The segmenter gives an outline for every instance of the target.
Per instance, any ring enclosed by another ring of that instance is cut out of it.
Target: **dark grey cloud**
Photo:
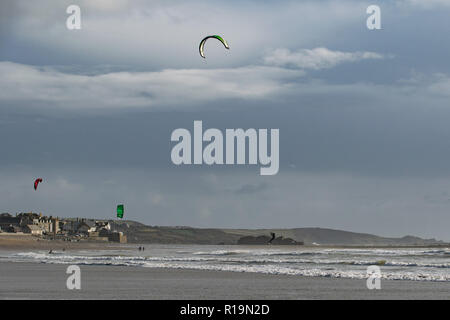
[[[411,234],[448,240],[450,178],[450,107],[450,79],[449,7],[445,0],[381,2],[383,31],[368,31],[365,27],[365,8],[372,3],[359,1],[239,2],[158,2],[122,1],[81,1],[83,19],[81,32],[71,32],[65,29],[65,9],[71,1],[3,1],[0,5],[0,133],[0,193],[1,211],[37,211],[60,216],[111,217],[117,202],[125,202],[128,218],[154,225],[189,225],[205,227],[287,227],[318,226],[397,236]],[[203,120],[204,128],[280,128],[280,170],[278,176],[260,177],[258,166],[175,166],[170,161],[170,134],[176,127],[192,130],[193,120]],[[221,33],[230,42],[231,50],[208,45],[208,60],[199,59],[196,42],[206,33]],[[37,193],[32,188],[32,180],[38,176],[45,178]]]

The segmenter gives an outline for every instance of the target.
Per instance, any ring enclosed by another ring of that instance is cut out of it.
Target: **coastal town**
[[[127,243],[127,236],[122,232],[117,231],[113,229],[109,221],[79,218],[61,218],[49,216],[45,216],[41,213],[31,213],[18,213],[14,215],[7,213],[0,214],[0,233],[28,234],[37,238],[68,241],[74,242],[85,241],[110,242]]]

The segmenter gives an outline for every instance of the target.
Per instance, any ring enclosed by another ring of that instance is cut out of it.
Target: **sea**
[[[311,277],[322,277],[364,279],[368,277],[368,266],[379,266],[381,274],[381,279],[402,280],[450,282],[450,248],[334,248],[290,246],[261,246],[166,245],[159,245],[151,244],[144,245],[145,250],[138,250],[138,245],[128,245],[118,249],[98,250],[90,250],[44,251],[0,251],[0,261],[15,262],[35,262],[47,264],[120,266],[151,268],[170,268],[259,273],[267,274],[292,275]]]

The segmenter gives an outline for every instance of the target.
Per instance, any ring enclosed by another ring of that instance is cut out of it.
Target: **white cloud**
[[[450,77],[446,75],[440,74],[436,75],[435,76],[435,81],[431,83],[428,87],[428,89],[429,93],[435,95],[439,96],[443,96],[447,98],[450,97]]]
[[[359,82],[333,84],[316,79],[305,78],[305,70],[283,68],[276,66],[252,66],[223,69],[168,69],[152,72],[120,72],[91,75],[84,75],[64,73],[51,68],[38,67],[8,62],[0,62],[0,88],[0,106],[11,107],[33,108],[39,112],[46,109],[86,111],[93,110],[125,110],[131,108],[144,108],[148,110],[189,110],[207,107],[211,110],[225,105],[221,101],[227,100],[268,103],[281,108],[287,101],[289,105],[302,105],[303,101],[310,101],[313,96],[316,103],[325,103],[336,98],[353,97],[347,102],[359,105],[378,103],[391,106],[419,104],[430,105],[442,105],[442,100],[450,94],[450,77],[444,74],[430,76],[413,74],[410,79],[387,85]],[[322,61],[314,59],[302,65],[313,69],[328,66],[340,59]]]
[[[342,63],[355,62],[370,59],[382,59],[385,57],[379,53],[371,52],[351,52],[333,51],[322,47],[319,48],[298,50],[293,52],[288,49],[280,48],[273,51],[264,57],[264,62],[269,65],[282,67],[289,66],[304,69],[312,69],[316,70],[330,68]]]
[[[289,70],[275,67],[255,66],[225,69],[170,69],[154,72],[123,72],[111,73],[89,76],[63,73],[50,68],[42,68],[8,62],[0,62],[0,73],[4,76],[0,77],[0,102],[7,104],[13,102],[31,106],[39,106],[82,109],[143,107],[157,108],[175,106],[183,108],[187,105],[225,99],[263,99],[282,92],[290,86],[289,82],[304,75],[301,71]]]
[[[437,97],[448,98],[450,95],[450,76],[446,74],[442,73],[425,74],[419,72],[413,71],[409,78],[399,80],[399,82],[405,90],[407,90],[412,93],[420,92],[431,97],[439,98]]]
[[[138,66],[143,70],[167,68],[234,67],[247,64],[259,58],[261,52],[269,47],[308,47],[319,39],[326,43],[328,39],[334,39],[335,33],[358,23],[364,8],[357,1],[315,1],[272,3],[262,3],[255,1],[247,1],[240,3],[220,1],[142,1],[91,1],[85,0],[80,3],[82,20],[82,30],[68,31],[65,24],[67,17],[66,10],[67,3],[46,0],[36,1],[15,0],[12,9],[0,3],[0,12],[11,12],[5,19],[0,20],[9,28],[7,36],[17,43],[25,44],[33,47],[33,59],[38,52],[51,52],[47,64],[56,57],[58,61],[95,64],[114,64]],[[227,40],[231,47],[229,51],[213,44],[207,45],[208,61],[201,59],[198,53],[198,43],[206,34],[221,34]],[[314,32],[304,32],[304,30],[314,30]]]

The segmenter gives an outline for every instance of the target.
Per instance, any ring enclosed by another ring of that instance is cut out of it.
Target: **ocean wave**
[[[266,274],[280,274],[304,276],[310,276],[363,279],[367,277],[364,266],[373,265],[379,265],[382,270],[382,279],[429,281],[450,281],[450,274],[446,269],[450,268],[450,262],[438,263],[436,259],[429,261],[416,261],[363,259],[357,260],[349,258],[340,260],[338,255],[334,258],[323,258],[327,256],[320,256],[314,258],[282,257],[261,252],[255,255],[244,255],[245,250],[234,251],[230,256],[230,250],[208,252],[214,255],[201,256],[199,251],[194,254],[178,254],[159,256],[138,256],[121,254],[115,255],[110,253],[103,255],[73,254],[69,254],[65,252],[58,252],[50,254],[46,252],[25,252],[0,256],[1,260],[16,262],[36,262],[54,264],[66,264],[89,265],[144,267],[177,268],[224,271],[265,273]],[[300,252],[290,252],[296,255]]]
[[[373,256],[411,256],[441,256],[450,255],[450,249],[445,248],[438,250],[410,249],[412,250],[398,249],[365,249],[343,248],[339,248],[335,249],[325,249],[303,250],[288,251],[264,249],[238,250],[225,250],[201,251],[193,252],[194,255],[218,256],[231,255],[245,255],[243,254],[254,256],[291,256],[334,255],[343,255],[366,256],[368,255]],[[181,253],[190,253],[185,251]]]
[[[193,264],[184,262],[170,261],[146,261],[132,260],[110,259],[99,259],[98,257],[94,259],[71,261],[56,259],[41,260],[42,263],[61,264],[71,264],[97,266],[113,266],[136,267],[161,268],[188,269],[216,271],[243,272],[283,275],[289,275],[315,277],[347,278],[352,279],[366,279],[367,277],[365,270],[338,270],[330,268],[320,269],[322,268],[302,268],[300,269],[274,265],[220,264]],[[446,274],[403,272],[387,272],[383,271],[380,279],[393,280],[433,281],[445,282],[450,281],[450,274]]]
[[[446,255],[450,254],[450,248],[445,248],[437,250],[421,249],[365,249],[343,248],[338,249],[324,249],[323,252],[325,254],[335,254],[358,255],[363,255],[400,256],[412,256],[435,255],[437,256],[442,255]]]
[[[379,260],[323,259],[280,259],[262,258],[256,259],[250,256],[239,258],[228,258],[229,253],[221,256],[207,258],[195,256],[171,256],[155,257],[115,255],[90,256],[82,255],[70,255],[64,254],[27,252],[25,253],[18,253],[12,256],[13,257],[43,261],[65,261],[69,262],[80,261],[101,261],[107,263],[117,261],[115,262],[128,261],[134,263],[151,261],[160,262],[213,262],[243,264],[304,264],[327,265],[359,265],[363,266],[376,265],[390,267],[388,266],[435,268],[450,268],[450,263],[410,262],[412,261]]]
[[[248,254],[252,252],[249,250],[217,250],[215,251],[202,251],[194,252],[191,254],[198,255],[221,255],[229,255]]]
[[[336,270],[312,268],[313,269],[298,269],[276,266],[267,267],[255,266],[223,265],[195,265],[173,264],[169,266],[159,263],[146,263],[143,267],[158,268],[166,268],[189,269],[219,271],[245,272],[284,275],[290,275],[314,277],[327,277],[338,278],[361,279],[367,279],[367,275],[366,272]],[[450,275],[446,274],[406,273],[389,273],[383,272],[380,279],[391,280],[402,280],[425,281],[450,281]]]
[[[218,250],[216,251],[203,251],[193,252],[192,254],[196,255],[215,256],[239,255],[246,254],[252,256],[296,256],[315,255],[319,255],[323,253],[316,251],[278,251],[272,250],[274,251],[258,250]]]

